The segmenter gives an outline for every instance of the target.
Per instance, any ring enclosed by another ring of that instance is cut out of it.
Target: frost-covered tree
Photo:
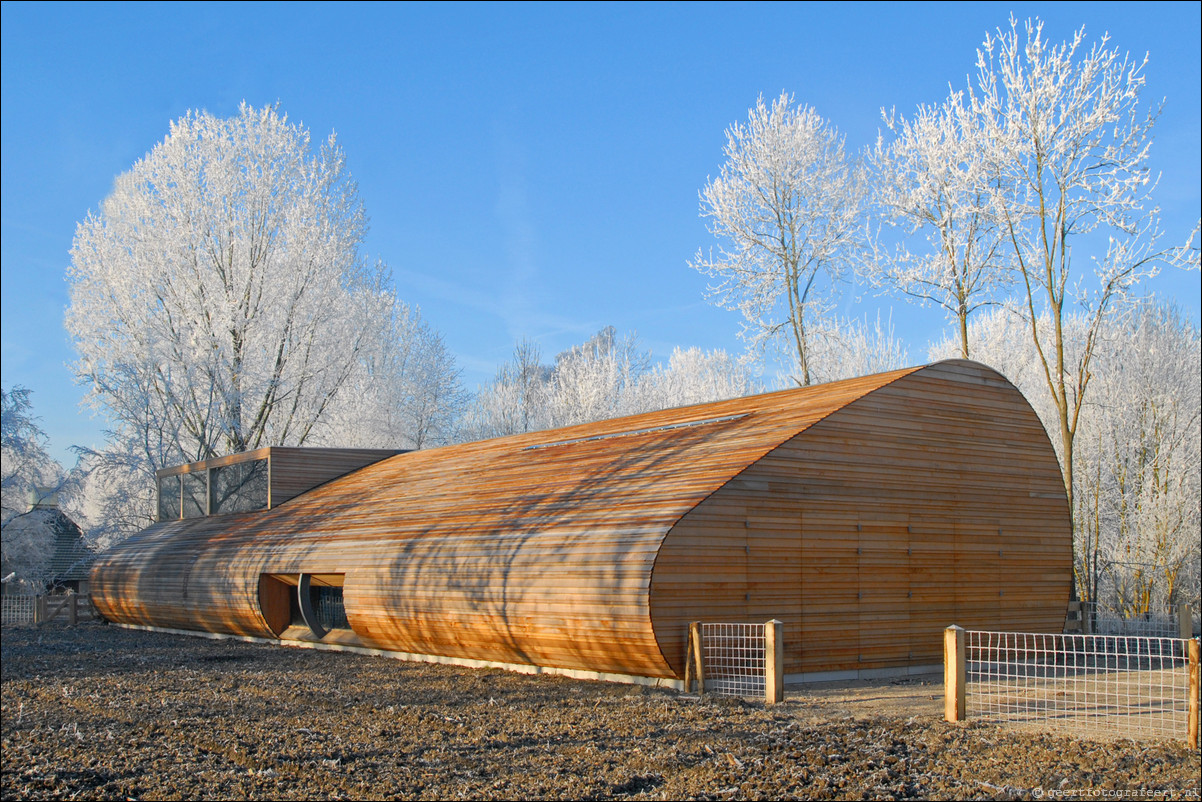
[[[454,443],[456,421],[468,396],[461,383],[461,372],[442,335],[424,324],[419,330],[413,332],[412,368],[409,379],[403,386],[405,391],[400,397],[403,424],[401,428],[414,448],[424,448]]]
[[[525,339],[517,344],[512,359],[500,368],[492,384],[480,389],[465,411],[460,432],[461,440],[483,439],[538,430],[747,395],[760,390],[746,365],[721,351],[703,352],[698,349],[675,349],[666,365],[651,365],[652,355],[640,347],[634,333],[619,335],[613,327],[606,327],[582,344],[561,352],[551,364],[542,364],[537,346]]]
[[[1147,163],[1156,111],[1144,112],[1140,105],[1144,64],[1107,47],[1106,36],[1085,52],[1083,28],[1059,46],[1044,40],[1041,22],[1026,22],[1023,33],[1013,18],[1009,27],[987,37],[978,53],[976,87],[970,106],[981,139],[992,143],[999,153],[993,178],[993,200],[1024,294],[1028,330],[1043,381],[1057,414],[1051,430],[1058,441],[1065,486],[1072,499],[1074,444],[1091,379],[1098,339],[1110,316],[1124,305],[1137,283],[1155,273],[1163,262],[1179,260],[1182,254],[1160,248],[1159,216],[1150,196],[1154,186]],[[1064,322],[1075,308],[1083,317],[1085,332],[1080,348],[1071,355]],[[1082,249],[1097,245],[1092,273],[1077,266],[1070,250],[1075,242]]]
[[[869,156],[874,205],[887,227],[877,234],[873,258],[864,262],[864,273],[874,284],[943,308],[957,322],[961,358],[969,359],[968,320],[973,312],[993,299],[994,291],[1008,280],[1002,230],[994,208],[991,182],[995,182],[996,143],[988,139],[964,102],[963,92],[953,92],[940,107],[921,106],[912,119],[881,111],[893,139],[887,142],[882,134]]]
[[[464,412],[458,436],[462,441],[486,439],[540,430],[551,426],[548,407],[551,368],[542,364],[540,350],[534,341],[525,339],[516,343],[512,358],[498,369],[496,376],[489,386],[480,388]]]
[[[748,366],[742,361],[729,355],[723,350],[704,351],[695,347],[684,349],[677,346],[670,355],[667,365],[657,364],[641,378],[628,403],[631,414],[742,397],[763,391]]]
[[[329,444],[336,434],[354,442],[384,445],[371,428],[383,421],[390,445],[407,446],[438,441],[446,416],[437,406],[448,398],[448,358],[432,333],[395,299],[388,270],[361,257],[367,218],[334,136],[312,148],[308,132],[273,108],[255,109],[244,104],[232,119],[194,111],[173,124],[167,137],[116,181],[112,194],[77,229],[69,268],[70,302],[65,321],[79,355],[74,371],[89,388],[89,400],[112,424],[105,450],[88,455],[87,463],[104,481],[90,484],[107,498],[92,504],[107,526],[130,532],[151,519],[155,468],[267,446]],[[440,385],[431,400],[417,373]]]
[[[15,517],[26,513],[40,493],[56,493],[64,477],[62,468],[46,451],[46,437],[32,411],[31,390],[18,385],[6,390],[0,387],[0,499],[0,522],[5,525]]]
[[[111,441],[104,451],[81,450],[80,458],[68,478],[73,487],[68,502],[63,508],[81,529],[96,551],[103,551],[153,522],[156,486],[147,476],[148,468],[146,462],[131,454],[123,456],[117,449],[117,444]]]
[[[618,336],[613,326],[608,326],[581,345],[575,346],[557,355],[550,382],[550,400],[551,426],[565,426],[615,417],[631,412],[630,399],[634,396],[636,387],[650,364],[650,354],[642,350],[634,333]]]
[[[314,153],[306,131],[272,108],[255,110],[243,104],[237,117],[225,120],[200,111],[173,123],[168,137],[116,181],[112,195],[78,227],[72,252],[67,326],[80,357],[75,367],[94,405],[121,425],[152,426],[169,432],[167,448],[193,460],[270,445],[304,443],[354,367],[379,318],[374,307],[387,274],[365,263],[358,251],[367,226],[361,204],[333,136]]]
[[[380,303],[391,311],[371,335],[374,341],[364,352],[359,364],[315,430],[312,443],[332,447],[399,448],[418,449],[454,442],[454,424],[465,398],[460,382],[460,372],[441,335],[422,319],[420,310],[394,300],[386,293]]]
[[[1199,552],[1202,536],[1199,505],[1202,500],[1202,359],[1198,329],[1184,321],[1174,308],[1144,303],[1131,315],[1104,330],[1097,347],[1094,398],[1086,407],[1078,436],[1076,488],[1079,554],[1078,571],[1086,598],[1100,600],[1126,617],[1142,615],[1155,608],[1184,602],[1197,604],[1199,595]]]
[[[46,437],[32,411],[31,390],[15,385],[9,390],[0,389],[0,464],[2,471],[0,482],[0,500],[2,504],[0,515],[0,575],[39,588],[47,577],[45,571],[54,548],[54,532],[38,514],[31,512],[33,503],[59,492],[65,479],[62,468],[45,450]]]
[[[848,319],[831,321],[815,338],[815,381],[827,382],[901,369],[910,365],[908,350],[903,342],[896,334],[891,320],[882,322],[879,313],[871,325],[867,320]]]
[[[56,533],[48,518],[48,510],[33,509],[10,519],[0,531],[0,574],[5,581],[6,590],[37,594],[42,593],[52,577],[50,566],[56,544]]]
[[[1202,359],[1197,329],[1173,310],[1144,301],[1123,317],[1109,317],[1101,329],[1091,334],[1091,318],[1077,311],[1062,320],[1066,352],[1075,361],[1091,341],[1095,349],[1092,399],[1081,407],[1073,464],[1074,577],[1078,597],[1128,615],[1179,602],[1197,603],[1199,591],[1202,489],[1199,456],[1202,434],[1199,424]],[[1050,433],[1054,433],[1060,411],[1046,390],[1043,362],[1031,340],[1025,312],[1020,308],[985,311],[970,324],[976,358],[998,369],[1024,393]],[[948,338],[931,348],[931,360],[955,356],[958,345]],[[1051,318],[1044,314],[1038,321],[1042,336],[1051,337]],[[1062,442],[1053,435],[1051,442],[1062,460]]]
[[[719,241],[717,254],[699,251],[689,266],[718,281],[708,287],[711,302],[744,315],[742,335],[757,353],[768,347],[781,348],[796,366],[795,383],[805,385],[812,383],[811,331],[828,312],[835,282],[848,271],[862,242],[862,214],[865,191],[864,169],[845,154],[843,140],[836,128],[807,106],[792,106],[792,98],[785,92],[769,108],[760,96],[746,123],[737,123],[726,130],[725,162],[718,177],[709,181],[701,192],[701,215],[709,220],[709,230]]]

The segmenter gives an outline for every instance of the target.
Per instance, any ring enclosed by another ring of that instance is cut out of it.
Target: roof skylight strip
[[[631,436],[713,424],[732,421],[747,417],[748,413],[744,413],[722,417],[677,423],[637,430],[618,432],[547,443],[543,443],[527,446],[522,450],[531,450],[570,445],[579,443]]]

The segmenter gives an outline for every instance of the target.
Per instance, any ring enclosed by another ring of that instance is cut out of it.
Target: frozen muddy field
[[[993,798],[1199,799],[1200,760],[1183,742],[1092,741],[941,721],[938,679],[814,686],[793,689],[779,707],[613,684],[404,662],[382,658],[176,636],[91,624],[74,628],[4,629],[2,643],[3,799],[293,799],[768,799],[795,798],[844,799]]]

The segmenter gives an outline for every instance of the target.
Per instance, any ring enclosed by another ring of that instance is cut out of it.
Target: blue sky
[[[67,463],[70,444],[100,445],[103,423],[78,407],[83,393],[67,368],[74,356],[62,325],[69,252],[76,225],[108,195],[114,179],[167,135],[169,123],[194,108],[231,116],[243,100],[256,106],[274,103],[319,139],[336,131],[372,222],[365,251],[392,266],[399,294],[445,336],[471,388],[489,379],[520,336],[536,339],[547,358],[607,325],[636,332],[658,358],[677,345],[740,351],[737,315],[704,303],[705,278],[685,265],[697,249],[713,242],[698,214],[698,191],[721,167],[724,132],[762,93],[770,99],[785,89],[832,121],[856,150],[876,139],[882,105],[907,113],[966,84],[984,34],[1016,17],[1039,16],[1056,42],[1084,24],[1091,40],[1109,30],[1114,47],[1149,57],[1146,100],[1166,98],[1152,153],[1164,228],[1172,241],[1184,240],[1200,213],[1202,111],[1199,3],[677,4],[468,5],[310,4],[64,4],[3,3],[2,38],[2,361],[4,386],[27,385],[55,455]],[[942,315],[849,287],[842,312],[857,316],[891,315],[916,362],[947,326]],[[1199,274],[1167,273],[1148,288],[1178,302],[1193,321],[1199,321]]]

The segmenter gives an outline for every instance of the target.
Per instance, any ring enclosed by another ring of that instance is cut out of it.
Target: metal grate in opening
[[[338,629],[350,629],[346,615],[342,587],[317,586],[313,585],[310,590],[310,598],[319,623],[325,630]]]
[[[766,658],[765,625],[744,623],[702,623],[702,652],[706,690],[717,694],[746,697],[763,697],[765,692],[765,664]]]

